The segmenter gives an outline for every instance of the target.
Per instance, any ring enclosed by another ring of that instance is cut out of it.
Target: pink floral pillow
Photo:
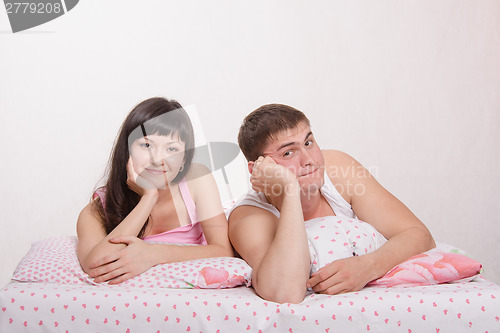
[[[172,288],[228,288],[243,285],[249,286],[251,282],[251,268],[243,259],[228,257],[219,257],[158,265],[139,275],[120,284],[120,286],[131,287],[144,287],[151,288],[155,287]],[[44,282],[66,284],[95,284],[81,268],[76,254],[77,236],[54,236],[32,244],[31,249],[18,265],[13,274],[13,280],[24,282]]]
[[[441,249],[436,248],[415,256],[400,264],[395,267],[382,277],[369,283],[368,285],[389,287],[394,286],[413,286],[430,285],[443,283],[469,281],[478,275],[481,271],[482,265],[473,259],[463,254],[457,253],[461,250],[455,250],[451,252]]]

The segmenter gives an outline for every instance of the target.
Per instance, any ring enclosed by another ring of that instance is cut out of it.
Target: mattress
[[[358,292],[336,295],[308,294],[301,304],[282,304],[266,301],[257,296],[252,288],[244,286],[225,289],[191,289],[141,288],[101,285],[76,285],[49,283],[10,282],[0,290],[0,332],[220,332],[430,332],[442,333],[473,332],[500,332],[500,286],[478,276],[474,281],[439,285],[411,287],[367,287]]]

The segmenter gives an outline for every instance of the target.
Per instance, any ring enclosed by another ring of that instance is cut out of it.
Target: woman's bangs
[[[179,129],[180,124],[164,123],[159,122],[155,124],[151,124],[148,122],[144,124],[144,128],[146,135],[154,135],[167,136],[171,136],[175,138],[179,138],[181,137],[180,132],[180,127]]]
[[[187,141],[184,134],[186,131],[186,121],[181,111],[182,109],[174,110],[160,115],[156,117],[149,120],[143,124],[146,135],[151,135],[155,134],[157,135],[177,137],[181,139],[181,141]]]

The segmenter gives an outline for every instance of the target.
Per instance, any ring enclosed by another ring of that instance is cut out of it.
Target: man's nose
[[[300,151],[300,162],[302,167],[304,167],[310,165],[314,163],[314,160],[310,152],[304,148]]]

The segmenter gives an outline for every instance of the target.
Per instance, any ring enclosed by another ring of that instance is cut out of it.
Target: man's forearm
[[[378,278],[386,274],[390,269],[413,256],[431,249],[435,247],[435,242],[428,230],[425,228],[417,227],[413,227],[402,232],[389,239],[386,243],[377,250],[367,255],[367,256],[371,256],[372,275],[370,281]]]
[[[310,259],[307,239],[300,200],[300,189],[297,183],[288,188],[283,200],[279,219],[275,237],[259,266],[254,269],[252,284],[259,295],[265,299],[281,303],[299,303],[303,300],[306,290],[305,284],[309,277],[310,265]]]

